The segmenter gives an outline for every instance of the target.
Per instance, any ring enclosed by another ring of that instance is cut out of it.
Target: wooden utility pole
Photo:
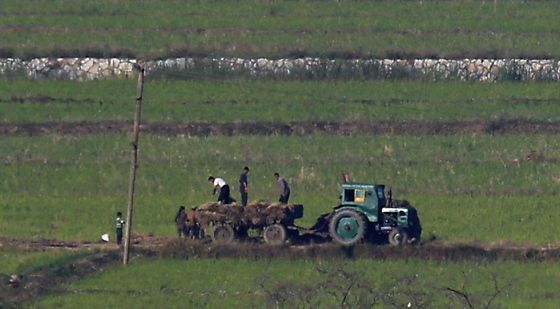
[[[132,155],[130,172],[129,183],[128,196],[127,215],[125,227],[125,240],[124,245],[123,264],[128,264],[129,256],[130,241],[132,221],[133,207],[136,173],[137,168],[139,133],[139,129],[141,114],[141,109],[143,92],[144,74],[144,68],[138,65],[137,64],[138,78],[136,96],[136,105],[133,130],[132,143]]]

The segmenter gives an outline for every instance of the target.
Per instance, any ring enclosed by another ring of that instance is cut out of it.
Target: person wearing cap
[[[211,194],[215,195],[218,190],[219,190],[218,202],[224,204],[230,204],[232,203],[232,199],[230,195],[230,190],[229,186],[225,181],[224,179],[220,178],[216,178],[212,176],[210,176],[207,181],[213,185],[213,193]]]
[[[247,206],[248,200],[248,179],[249,167],[245,166],[239,178],[239,192],[240,190],[241,200],[242,206]]]

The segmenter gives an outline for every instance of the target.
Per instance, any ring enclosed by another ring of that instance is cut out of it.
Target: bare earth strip
[[[365,122],[332,122],[324,121],[290,122],[286,123],[266,122],[214,123],[145,123],[141,126],[141,130],[146,133],[169,135],[203,136],[218,135],[232,136],[237,135],[302,135],[318,133],[347,135],[354,134],[385,134],[438,135],[469,133],[502,134],[556,134],[560,133],[560,121],[537,121],[516,119],[490,121],[484,120],[462,121],[453,121],[449,122],[439,121],[408,120],[404,121],[390,121],[386,120]],[[0,124],[0,135],[24,135],[61,134],[74,135],[108,133],[123,133],[131,131],[132,123],[125,121],[101,121],[99,122],[53,122],[10,124]]]
[[[89,98],[78,99],[70,97],[56,97],[44,95],[33,95],[29,96],[12,96],[8,98],[0,98],[0,104],[95,104],[104,105],[115,104],[115,101]],[[491,103],[509,105],[515,105],[519,104],[528,105],[560,104],[560,98],[513,98],[498,98],[474,99],[470,98],[454,100],[447,100],[446,103],[463,104],[471,104],[475,102],[481,104]],[[330,98],[327,100],[315,100],[315,103],[337,103],[341,104],[352,103],[356,103],[366,105],[381,105],[385,106],[414,104],[415,103],[429,104],[432,101],[425,99],[398,99],[394,98],[382,99],[360,99],[338,98]],[[165,103],[168,104],[184,105],[195,104],[256,104],[265,102],[255,99],[247,99],[243,100],[229,99],[203,99],[197,100],[191,99],[187,101],[172,100]]]
[[[40,26],[18,25],[0,25],[0,32],[5,33],[160,33],[164,34],[173,33],[194,33],[203,35],[210,33],[222,33],[245,34],[251,33],[268,34],[284,34],[288,33],[305,34],[320,34],[324,35],[329,34],[374,34],[379,33],[386,34],[409,35],[421,36],[424,35],[482,35],[494,37],[498,37],[508,35],[522,36],[535,34],[535,31],[507,31],[492,29],[475,30],[459,28],[449,29],[388,29],[384,27],[371,27],[352,29],[320,28],[322,29],[301,27],[294,29],[266,29],[239,27],[219,27],[215,28],[193,27],[157,27],[135,28],[111,27],[75,27],[53,26],[42,25]],[[557,37],[560,32],[556,30],[538,31],[539,37]]]
[[[169,237],[138,235],[134,235],[130,242],[135,256],[142,257],[159,256],[177,258],[282,258],[290,259],[299,258],[363,258],[380,259],[413,258],[442,261],[483,260],[510,260],[526,262],[533,261],[560,261],[560,244],[553,244],[544,246],[526,245],[520,245],[506,242],[492,243],[480,243],[472,242],[468,243],[431,240],[423,241],[420,245],[412,246],[394,247],[387,245],[361,245],[351,248],[344,248],[333,243],[288,245],[284,246],[271,246],[260,243],[254,239],[229,245],[213,245],[207,240],[183,240]],[[50,239],[22,239],[4,237],[0,239],[0,246],[12,247],[27,251],[61,250],[68,251],[89,251],[95,252],[104,251],[119,253],[119,247],[112,243],[81,241],[65,241]]]

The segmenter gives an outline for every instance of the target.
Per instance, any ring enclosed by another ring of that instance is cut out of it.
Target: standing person
[[[275,173],[274,175],[280,187],[280,195],[279,202],[283,204],[287,204],[290,196],[290,188],[287,181],[282,177],[280,177],[279,173]]]
[[[187,217],[184,206],[180,206],[175,218],[176,227],[178,235],[180,238],[184,238],[186,233],[186,221]]]
[[[248,198],[248,179],[249,167],[245,166],[239,178],[239,189],[241,197],[242,206],[247,206]]]
[[[123,236],[122,229],[125,222],[121,217],[122,217],[122,213],[121,212],[117,212],[116,217],[116,236],[117,244],[120,246],[122,244],[122,240]]]
[[[219,188],[219,191],[218,202],[224,204],[230,204],[232,203],[232,199],[230,195],[230,189],[228,184],[221,178],[216,178],[212,176],[211,175],[208,179],[209,183],[213,184],[213,193],[211,194],[215,195],[216,192]]]

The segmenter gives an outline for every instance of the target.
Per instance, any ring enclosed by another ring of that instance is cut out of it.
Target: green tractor
[[[397,246],[419,242],[421,234],[421,226],[416,209],[406,201],[392,201],[391,190],[385,197],[385,186],[381,185],[361,183],[342,183],[341,204],[334,208],[333,212],[328,215],[328,234],[333,241],[346,246],[351,246],[357,244],[365,239],[378,242],[388,242],[392,245]]]

